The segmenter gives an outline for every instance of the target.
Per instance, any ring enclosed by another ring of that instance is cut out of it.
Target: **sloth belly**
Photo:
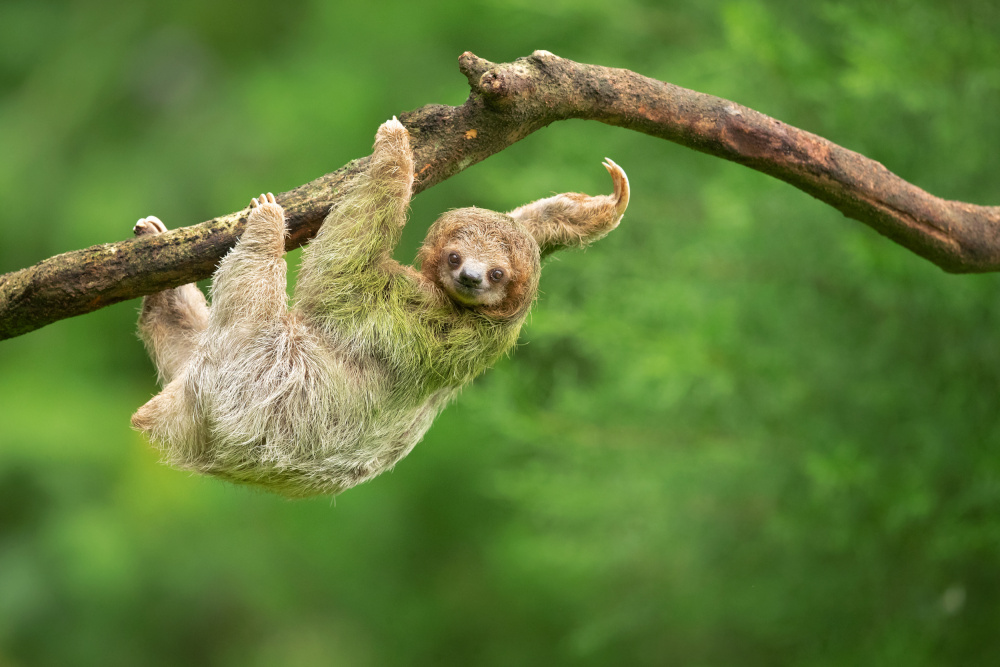
[[[335,494],[374,477],[393,466],[419,442],[442,407],[455,394],[454,390],[441,390],[423,398],[394,386],[395,379],[377,363],[361,363],[308,336],[292,339],[285,333],[264,344],[241,349],[224,348],[208,340],[184,372],[135,414],[132,422],[151,437],[170,465],[296,496]]]

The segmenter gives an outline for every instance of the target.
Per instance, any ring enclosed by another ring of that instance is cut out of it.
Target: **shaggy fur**
[[[627,180],[618,165],[606,164],[615,182],[615,196],[557,195],[555,207],[539,201],[507,215],[476,208],[448,211],[432,227],[419,254],[421,271],[396,263],[390,256],[403,227],[413,179],[413,163],[407,131],[395,118],[379,127],[370,167],[351,184],[304,253],[292,309],[287,304],[283,210],[269,194],[253,200],[244,233],[234,249],[222,260],[213,278],[211,309],[193,283],[145,298],[138,329],[156,365],[164,389],[135,413],[132,426],[148,434],[172,465],[293,496],[339,493],[392,467],[416,445],[438,412],[465,385],[512,348],[538,290],[540,246],[582,245],[617,226],[628,200]],[[451,252],[476,259],[476,266],[502,267],[503,279],[483,286],[481,302],[459,303],[448,297],[455,289],[442,266]],[[164,225],[151,216],[136,223],[135,234],[160,233]]]

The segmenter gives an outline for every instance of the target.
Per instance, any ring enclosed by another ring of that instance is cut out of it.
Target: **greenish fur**
[[[420,252],[420,272],[390,258],[402,230],[414,175],[407,132],[395,119],[380,127],[369,168],[349,185],[304,254],[292,309],[287,305],[283,253],[284,216],[270,195],[254,201],[243,237],[220,264],[213,281],[211,310],[196,287],[187,285],[145,299],[139,331],[156,363],[164,389],[134,414],[133,425],[148,434],[172,465],[293,496],[339,493],[392,467],[421,439],[436,415],[462,388],[512,348],[537,292],[540,250],[533,227],[553,238],[558,234],[535,219],[546,214],[543,206],[532,214],[512,216],[474,208],[447,212],[433,225]],[[492,301],[470,306],[454,302],[442,285],[441,255],[449,244],[507,268],[512,277],[494,288]],[[621,213],[601,198],[588,198],[592,202],[580,210],[578,226],[597,237],[617,224]],[[151,217],[137,223],[136,233],[158,233],[163,225]],[[558,225],[575,224],[563,212]],[[573,236],[576,246],[585,232]]]

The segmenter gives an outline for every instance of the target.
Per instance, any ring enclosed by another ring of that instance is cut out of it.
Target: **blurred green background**
[[[416,198],[402,256],[409,256],[431,221],[446,208],[477,205],[505,210],[556,191],[609,192],[601,158],[611,156],[629,172],[634,197],[621,228],[585,253],[563,253],[544,267],[542,294],[516,353],[468,388],[394,472],[336,498],[293,502],[168,469],[129,424],[129,415],[156,390],[153,369],[134,334],[137,300],[0,342],[0,666],[43,665],[995,665],[1000,654],[1000,344],[1000,276],[950,276],[795,189],[757,173],[662,141],[591,122],[557,123]],[[241,208],[255,192],[287,190],[367,153],[379,122],[428,103],[460,104],[469,91],[456,60],[464,50],[501,63],[542,48],[575,60],[619,67],[734,100],[866,154],[935,195],[982,204],[1000,204],[1000,11],[996,2],[723,0],[664,2],[633,0],[333,3],[316,0],[142,3],[5,0],[0,4],[0,272],[21,268],[56,253],[127,237],[136,218],[154,213],[174,227]]]

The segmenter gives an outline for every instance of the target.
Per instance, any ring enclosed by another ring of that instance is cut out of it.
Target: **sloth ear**
[[[611,175],[614,185],[613,195],[590,196],[578,193],[563,193],[527,204],[507,213],[519,222],[533,235],[539,246],[543,257],[556,250],[567,247],[583,247],[604,236],[618,225],[627,207],[629,199],[629,182],[624,170],[607,157],[603,165]]]

